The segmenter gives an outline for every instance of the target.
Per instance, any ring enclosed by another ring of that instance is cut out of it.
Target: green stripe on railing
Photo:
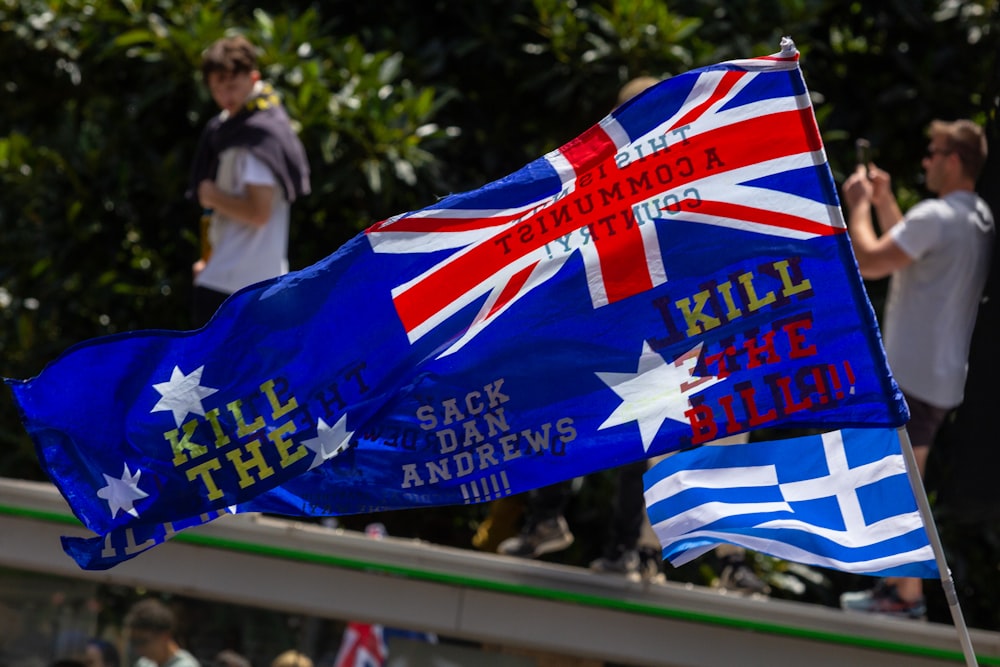
[[[382,573],[419,580],[548,600],[567,602],[594,607],[602,608],[796,638],[964,663],[965,657],[961,651],[929,648],[876,639],[791,627],[773,623],[761,622],[669,608],[625,600],[494,581],[393,565],[375,563],[336,556],[219,538],[195,533],[179,533],[171,539],[191,544],[282,559],[375,573]],[[81,525],[75,517],[67,514],[11,507],[0,504],[0,514],[70,525]],[[980,666],[1000,665],[1000,656],[977,656]]]

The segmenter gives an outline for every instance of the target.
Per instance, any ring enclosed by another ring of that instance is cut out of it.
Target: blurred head
[[[624,84],[619,91],[616,106],[620,106],[640,93],[660,82],[660,79],[649,76],[641,76],[632,79]]]
[[[277,656],[271,663],[271,667],[313,667],[313,662],[309,657],[295,650],[288,650]]]
[[[255,85],[260,79],[260,74],[257,68],[257,50],[244,36],[234,36],[217,40],[202,53],[202,75],[213,99],[220,108],[232,115],[236,113],[251,94]]]
[[[972,121],[964,120],[946,121],[936,120],[931,123],[928,130],[929,142],[923,164],[926,174],[927,188],[933,192],[947,191],[955,188],[955,181],[967,181],[974,184],[978,178],[987,157],[987,143],[984,131],[980,126]]]
[[[147,598],[135,604],[127,614],[124,623],[130,649],[133,656],[141,656],[159,663],[163,662],[171,656],[177,648],[173,640],[176,623],[174,613],[165,604],[154,598]]]

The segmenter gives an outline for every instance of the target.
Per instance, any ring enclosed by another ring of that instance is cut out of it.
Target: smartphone
[[[857,164],[863,165],[867,168],[871,161],[871,143],[866,139],[862,138],[858,138],[855,142]]]

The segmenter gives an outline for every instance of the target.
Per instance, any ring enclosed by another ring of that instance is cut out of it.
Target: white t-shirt
[[[274,186],[274,198],[270,220],[264,225],[257,227],[228,218],[216,212],[212,217],[208,233],[213,252],[204,269],[194,281],[195,285],[230,294],[246,286],[288,273],[287,251],[290,207],[274,175],[266,165],[244,148],[230,148],[220,154],[216,185],[229,194],[245,194],[247,184]]]
[[[183,649],[179,649],[165,662],[159,666],[153,661],[144,657],[139,657],[135,663],[135,667],[200,667],[199,661],[191,654]]]
[[[889,230],[893,240],[914,261],[891,277],[884,321],[884,344],[889,364],[897,383],[907,394],[938,407],[948,409],[958,406],[963,400],[970,343],[983,290],[988,273],[993,244],[994,220],[988,205],[972,191],[957,191],[942,198],[925,200],[912,208],[902,221]]]

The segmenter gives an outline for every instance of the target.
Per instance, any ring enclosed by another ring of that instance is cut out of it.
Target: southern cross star
[[[169,381],[152,385],[162,396],[150,412],[165,411],[171,411],[177,426],[181,427],[184,418],[190,413],[205,416],[205,411],[201,400],[217,392],[217,389],[201,386],[200,382],[204,366],[198,368],[187,376],[179,368],[175,365]]]
[[[303,441],[303,445],[315,454],[313,461],[310,465],[309,470],[313,469],[329,459],[337,455],[346,449],[350,439],[353,435],[353,431],[347,431],[346,424],[346,413],[331,427],[321,418],[317,421],[317,437]]]
[[[138,487],[141,471],[137,468],[133,476],[125,462],[123,473],[120,479],[102,473],[108,485],[97,491],[97,496],[107,501],[112,518],[116,517],[120,510],[138,518],[139,514],[134,507],[135,501],[145,498],[149,495]]]
[[[644,449],[648,451],[653,439],[666,419],[687,423],[684,412],[691,408],[689,397],[722,380],[716,376],[697,377],[693,375],[702,347],[701,343],[668,364],[663,357],[644,342],[636,373],[597,372],[598,377],[622,398],[622,402],[598,429],[604,429],[634,421],[638,423]]]

